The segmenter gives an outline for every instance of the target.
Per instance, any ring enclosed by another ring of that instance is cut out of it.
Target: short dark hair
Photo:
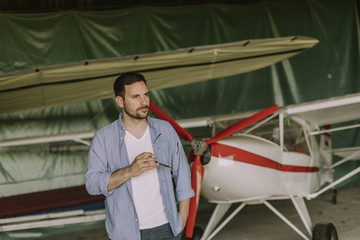
[[[115,97],[119,96],[123,98],[124,100],[125,94],[125,85],[129,85],[135,82],[142,81],[147,85],[146,81],[144,77],[141,73],[137,72],[125,72],[127,73],[123,73],[115,80],[113,88],[115,96]]]

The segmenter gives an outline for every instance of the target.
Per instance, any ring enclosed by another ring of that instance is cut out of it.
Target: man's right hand
[[[154,154],[149,152],[144,152],[136,157],[132,163],[131,162],[130,169],[132,177],[134,177],[138,176],[144,172],[148,170],[149,170],[153,169],[159,165],[157,162],[157,158],[155,158]]]
[[[144,172],[148,170],[152,169],[158,166],[159,165],[157,162],[157,158],[155,158],[153,153],[148,152],[144,152],[136,157],[129,167],[125,167],[127,168],[120,169],[112,173],[110,177],[109,182],[107,186],[107,190],[110,191],[118,187],[124,183],[129,179],[132,177],[134,177],[138,176]]]

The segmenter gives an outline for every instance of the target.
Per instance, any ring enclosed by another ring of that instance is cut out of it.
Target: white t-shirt
[[[138,217],[140,229],[147,229],[157,227],[169,222],[166,215],[162,197],[160,193],[160,188],[158,174],[156,168],[153,169],[149,170],[136,177],[131,178],[134,203]],[[149,127],[147,127],[146,131],[140,139],[137,138],[127,131],[125,135],[125,142],[130,163],[139,155],[144,152],[149,152],[153,153],[153,149],[150,136]]]

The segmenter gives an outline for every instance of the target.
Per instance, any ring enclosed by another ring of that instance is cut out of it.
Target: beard
[[[134,111],[136,112],[130,110],[124,102],[124,106],[123,111],[130,117],[136,119],[140,119],[138,120],[144,119],[148,117],[149,113],[148,108],[149,110],[149,106],[146,105],[138,108]],[[145,113],[142,111],[146,110],[146,112]]]

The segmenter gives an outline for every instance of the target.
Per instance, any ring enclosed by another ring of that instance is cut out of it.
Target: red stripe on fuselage
[[[273,169],[286,172],[317,172],[319,169],[316,167],[306,167],[302,166],[282,165],[277,162],[270,159],[238,148],[226,145],[216,143],[211,145],[211,155],[215,157],[224,158],[233,160],[246,163]]]

